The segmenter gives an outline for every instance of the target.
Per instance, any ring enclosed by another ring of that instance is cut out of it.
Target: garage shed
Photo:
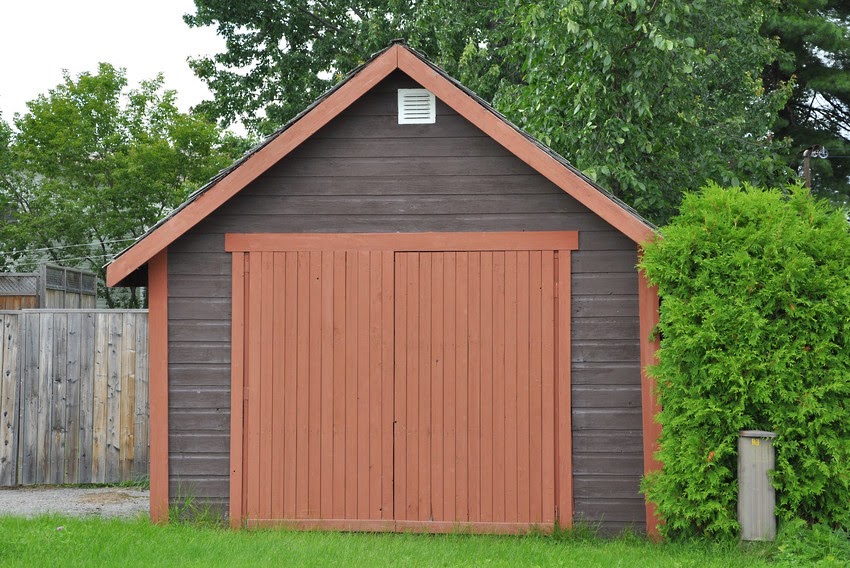
[[[659,430],[651,380],[641,371],[655,356],[650,334],[659,314],[657,296],[636,269],[641,243],[654,235],[652,226],[406,45],[396,42],[355,71],[296,118],[207,185],[115,259],[106,271],[109,286],[148,284],[150,308],[151,509],[154,520],[165,520],[169,503],[187,495],[220,509],[233,526],[275,525],[330,529],[516,532],[587,520],[610,532],[627,527],[654,532],[653,510],[639,492],[640,475],[657,467],[652,456]]]

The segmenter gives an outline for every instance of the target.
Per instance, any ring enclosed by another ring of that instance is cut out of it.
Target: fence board
[[[121,408],[120,401],[122,391],[121,384],[121,360],[117,346],[122,339],[122,320],[120,314],[109,313],[107,364],[108,370],[107,393],[107,408],[106,457],[106,478],[110,479],[120,475],[120,448],[121,444],[120,437]]]
[[[119,400],[120,416],[119,448],[120,452],[120,476],[125,479],[132,477],[132,465],[134,447],[133,442],[134,419],[133,412],[135,403],[136,345],[136,327],[134,318],[123,316],[122,344],[123,348],[119,350],[121,363],[120,391],[121,395]]]
[[[92,462],[93,444],[94,377],[95,368],[94,364],[96,325],[96,315],[90,312],[81,314],[80,357],[80,380],[79,447],[79,473],[78,480],[93,480]]]
[[[23,344],[24,352],[20,359],[23,363],[21,370],[22,381],[21,398],[22,402],[19,421],[19,469],[18,483],[25,484],[34,484],[38,482],[36,472],[38,455],[36,451],[38,430],[37,425],[38,413],[39,355],[40,351],[39,334],[39,319],[25,314],[20,317],[20,334]]]
[[[148,387],[148,368],[149,363],[148,352],[148,323],[147,318],[137,317],[136,322],[136,333],[135,384],[134,427],[133,476],[137,478],[148,475],[148,438],[147,434],[149,426]]]
[[[55,362],[57,373],[53,385],[57,385],[58,397],[54,406],[54,411],[58,417],[58,421],[54,423],[54,438],[57,443],[55,450],[56,457],[50,457],[57,462],[56,470],[51,469],[51,475],[56,477],[57,483],[66,483],[65,476],[67,457],[68,433],[69,418],[73,422],[73,409],[68,409],[69,401],[69,345],[70,341],[69,332],[69,312],[55,315],[57,319],[55,340],[57,344],[57,353]]]
[[[53,326],[54,320],[54,313],[46,313],[39,323],[39,368],[35,378],[37,383],[35,387],[38,394],[36,428],[36,451],[37,461],[35,482],[41,484],[49,482],[49,466],[50,434],[52,418],[51,406],[53,399],[52,380],[53,376],[54,334]],[[37,318],[37,314],[28,314]]]
[[[148,466],[148,335],[147,312],[143,310],[83,310],[28,310],[0,313],[0,460],[0,486],[48,483],[115,483],[146,476]]]
[[[18,329],[18,316],[0,314],[0,366],[0,421],[2,421],[2,429],[0,437],[0,486],[13,484],[17,477],[17,448],[19,384],[17,379],[19,366]]]
[[[97,313],[96,320],[94,359],[93,408],[92,449],[92,478],[94,483],[103,483],[106,479],[106,442],[107,420],[107,384],[108,370],[107,366],[108,336],[108,313]]]
[[[80,362],[82,317],[82,313],[67,313],[67,355],[65,431],[65,454],[64,483],[69,484],[75,484],[79,482],[79,444],[80,432],[79,428],[80,410]]]
[[[67,313],[54,313],[53,332],[52,367],[53,371],[50,382],[51,388],[51,397],[50,444],[46,459],[48,470],[46,477],[51,484],[61,484],[64,478],[66,398],[67,360]]]

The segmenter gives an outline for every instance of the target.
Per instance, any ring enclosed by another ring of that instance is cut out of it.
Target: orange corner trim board
[[[659,300],[657,287],[649,284],[644,273],[639,270],[638,275],[641,381],[642,415],[644,466],[644,475],[648,474],[661,468],[661,464],[655,457],[661,432],[661,425],[654,419],[661,409],[657,400],[655,382],[647,371],[647,367],[657,363],[657,352],[660,346],[658,338],[653,336],[655,328],[659,320]],[[659,537],[658,525],[659,521],[654,504],[646,500],[646,514],[647,534],[651,537]]]
[[[541,174],[638,244],[652,236],[652,229],[550,155],[546,151],[434,69],[417,54],[403,45],[394,44],[374,59],[287,129],[260,149],[210,188],[114,260],[107,268],[107,286],[115,286],[210,214],[333,119],[395,70],[401,70],[433,93],[438,98]]]
[[[149,261],[149,381],[150,425],[149,439],[150,447],[150,515],[153,522],[159,523],[167,521],[169,501],[168,456],[168,302],[167,249],[163,249]]]

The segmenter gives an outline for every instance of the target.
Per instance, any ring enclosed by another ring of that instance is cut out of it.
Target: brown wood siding
[[[228,503],[231,258],[224,250],[224,232],[312,232],[549,231],[579,230],[579,250],[572,251],[572,394],[575,458],[573,463],[576,517],[602,521],[605,529],[644,525],[643,501],[637,490],[642,470],[636,255],[634,243],[519,160],[508,155],[502,147],[440,102],[435,125],[396,125],[396,88],[415,86],[410,79],[396,72],[217,211],[169,247],[169,409],[170,493],[202,497],[212,505]]]
[[[639,330],[636,261],[636,250],[575,251],[573,264],[572,349],[573,372],[572,376],[574,493],[576,519],[593,523],[602,522],[604,531],[614,532],[631,525],[643,530],[645,526],[645,508],[639,485],[643,467]],[[615,247],[618,239],[611,239]]]

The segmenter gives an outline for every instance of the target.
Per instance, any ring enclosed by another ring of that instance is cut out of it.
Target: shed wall
[[[637,489],[643,469],[642,454],[636,248],[634,243],[518,159],[438,100],[435,125],[397,125],[396,89],[418,86],[403,74],[397,71],[226,204],[169,247],[169,458],[171,498],[188,495],[225,507],[228,499],[229,452],[231,267],[229,254],[224,252],[225,232],[377,232],[579,230],[579,249],[572,254],[572,357],[575,517],[602,522],[608,531],[631,525],[644,529],[644,502]]]

